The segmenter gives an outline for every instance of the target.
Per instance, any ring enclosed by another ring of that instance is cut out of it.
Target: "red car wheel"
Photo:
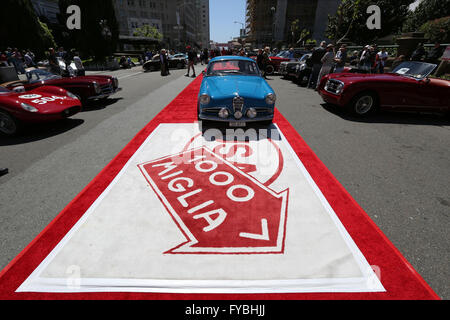
[[[7,112],[0,110],[0,133],[1,133],[8,136],[12,136],[16,134],[19,130],[19,122]]]
[[[364,116],[368,115],[372,113],[376,110],[378,102],[377,96],[374,93],[370,92],[363,92],[354,97],[350,105],[351,107],[351,111],[359,116]]]

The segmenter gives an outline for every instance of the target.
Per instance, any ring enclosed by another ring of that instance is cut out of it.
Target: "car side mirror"
[[[421,80],[420,82],[424,84],[429,84],[431,80],[429,80],[431,79],[427,77],[427,78]]]

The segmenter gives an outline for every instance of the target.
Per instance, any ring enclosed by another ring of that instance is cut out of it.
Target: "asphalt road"
[[[326,106],[319,95],[313,90],[300,87],[289,81],[273,76],[268,82],[276,91],[278,98],[277,105],[279,109],[333,174],[433,289],[444,299],[450,299],[450,134],[450,120],[440,115],[383,112],[363,120],[336,108]]]
[[[450,299],[450,248],[449,244],[450,188],[450,122],[439,115],[426,115],[382,113],[363,120],[351,116],[339,110],[322,105],[322,101],[316,92],[298,86],[274,75],[269,82],[278,95],[278,107],[330,170],[387,236],[431,286],[442,298]],[[9,167],[10,173],[0,179],[0,268],[1,270],[26,247],[84,187],[114,158],[127,143],[192,80],[183,76],[187,70],[173,70],[171,76],[162,78],[158,73],[144,73],[138,68],[107,73],[118,77],[123,90],[106,104],[90,105],[85,111],[66,121],[52,125],[35,126],[16,138],[0,138],[0,167]],[[202,71],[199,64],[196,71]]]

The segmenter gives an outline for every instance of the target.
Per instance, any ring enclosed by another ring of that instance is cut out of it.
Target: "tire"
[[[20,122],[8,113],[6,111],[0,110],[0,133],[7,136],[13,136],[17,134],[20,130]]]
[[[267,65],[269,66],[266,66],[265,70],[267,75],[273,75],[275,70],[275,68],[271,65]]]
[[[375,112],[378,106],[378,99],[377,95],[372,92],[362,92],[353,98],[350,104],[350,111],[354,114],[358,116],[366,116],[371,114]]]

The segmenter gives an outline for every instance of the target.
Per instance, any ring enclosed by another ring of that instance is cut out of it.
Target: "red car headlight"
[[[39,111],[38,109],[32,106],[25,103],[21,103],[21,107],[26,111],[30,112],[35,113]]]

